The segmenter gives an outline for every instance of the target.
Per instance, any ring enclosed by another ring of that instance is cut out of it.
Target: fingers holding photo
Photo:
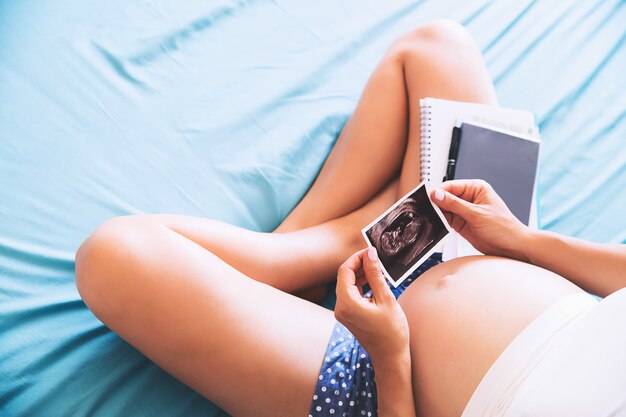
[[[426,185],[423,182],[396,202],[376,219],[361,231],[369,246],[375,247],[379,257],[382,270],[391,283],[396,287],[401,283],[431,255],[436,251],[438,246],[449,233],[451,229],[444,215],[430,199]]]
[[[466,181],[451,181],[441,184],[440,188],[437,188],[431,191],[431,200],[442,210],[444,215],[450,226],[458,232],[462,230],[466,223],[472,215],[472,205],[475,198],[474,192],[470,190]]]
[[[372,298],[374,302],[395,301],[395,298],[388,285],[384,276],[378,256],[376,248],[370,246],[363,255],[363,262],[366,279],[372,291]]]
[[[455,180],[443,183],[438,189],[431,191],[431,198],[443,211],[451,226],[464,238],[483,254],[490,255],[503,256],[520,259],[514,244],[525,234],[527,227],[516,218],[493,188],[483,180]]]
[[[365,283],[366,279],[362,267],[362,254],[368,249],[362,249],[354,254],[343,263],[338,269],[336,290],[337,300],[337,306],[334,313],[337,315],[337,308],[342,308],[359,301],[363,298],[362,287]]]
[[[395,299],[385,280],[375,248],[371,247],[357,252],[341,265],[338,272],[337,283],[337,297],[344,296],[354,299],[358,297],[368,302],[380,302],[383,300]],[[363,289],[364,285],[368,285],[372,291],[372,297],[365,297]]]
[[[374,248],[368,248],[355,253],[339,268],[337,280],[337,300],[335,308],[335,318],[349,329],[373,358],[400,352],[408,347],[408,326],[405,315],[390,289],[381,270],[381,265]],[[360,273],[365,278],[364,283],[368,283],[372,291],[372,298],[365,297],[357,277]]]

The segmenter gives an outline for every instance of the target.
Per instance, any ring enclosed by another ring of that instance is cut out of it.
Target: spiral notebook
[[[479,124],[538,138],[538,131],[533,114],[527,111],[479,104],[431,98],[420,99],[421,119],[421,174],[422,180],[431,185],[439,185],[445,176],[453,127],[463,122]]]
[[[464,123],[472,123],[519,134],[539,139],[539,134],[534,115],[530,112],[521,110],[471,103],[432,98],[420,99],[421,120],[421,173],[422,181],[432,186],[442,183],[446,171],[453,128]],[[437,252],[443,252],[443,259],[447,260],[462,256],[481,254],[464,239],[455,232],[450,237],[444,247],[437,248]],[[533,199],[529,221],[529,226],[536,228],[537,224],[536,204],[533,190]]]

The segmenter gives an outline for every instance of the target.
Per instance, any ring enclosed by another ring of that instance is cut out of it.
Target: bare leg
[[[332,312],[248,278],[205,249],[170,228],[147,217],[123,217],[104,223],[79,249],[76,259],[76,280],[81,296],[93,312],[110,328],[171,374],[236,417],[260,416],[277,417],[306,416],[334,322]]]
[[[567,295],[583,291],[572,283],[549,271],[527,264],[507,259],[481,256],[460,258],[440,265],[428,271],[408,288],[399,300],[407,316],[410,328],[410,338],[416,408],[421,416],[457,417],[461,414],[474,391],[490,367],[503,351],[527,325],[555,302]]]
[[[280,289],[311,299],[319,299],[326,289],[318,287],[333,279],[337,268],[349,255],[365,245],[358,231],[419,181],[419,107],[412,108],[410,118],[406,95],[413,97],[434,96],[470,101],[495,103],[495,95],[477,48],[465,30],[455,23],[437,22],[420,27],[395,42],[372,76],[352,117],[314,185],[301,203],[276,231],[293,233],[269,237],[212,221],[179,216],[162,216],[161,221],[192,239],[246,275]],[[355,203],[349,203],[359,192],[364,196]],[[302,289],[317,288],[314,293],[301,293]],[[390,169],[387,162],[396,160],[396,168]],[[390,180],[401,172],[399,181]],[[251,252],[241,248],[257,248]],[[371,130],[381,127],[381,133]],[[407,150],[407,130],[410,138]]]
[[[337,268],[349,255],[364,245],[359,230],[419,181],[419,138],[417,134],[410,134],[409,147],[405,155],[408,106],[405,97],[407,93],[416,97],[428,95],[486,102],[495,102],[493,89],[480,58],[480,54],[465,30],[455,24],[439,22],[426,25],[406,35],[394,43],[372,77],[352,118],[313,187],[302,202],[277,231],[294,233],[272,236],[248,231],[210,220],[183,216],[159,215],[159,221],[176,231],[184,234],[246,275],[285,291],[295,293],[327,283],[334,278]],[[383,132],[400,131],[404,133],[383,140],[371,130],[372,126],[383,126]],[[363,190],[364,198],[337,211],[344,200],[349,201],[357,190]],[[419,116],[413,108],[409,130],[419,127]],[[388,170],[386,162],[397,159],[396,168]],[[371,156],[359,156],[359,150],[368,148]],[[463,71],[458,71],[459,62],[454,59],[465,59]],[[400,182],[389,180],[401,170]],[[310,299],[317,299],[323,291],[318,291],[314,296],[302,295]],[[397,83],[401,84],[402,93],[393,93]],[[402,115],[401,121],[384,112]],[[381,157],[380,163],[372,164],[371,158]],[[362,169],[373,166],[377,169]]]
[[[331,312],[248,278],[191,240],[148,217],[125,217],[103,224],[81,247],[76,258],[76,275],[78,288],[86,303],[103,322],[163,368],[234,416],[287,416],[306,415],[334,320]],[[433,268],[407,290],[399,300],[409,320],[415,397],[421,415],[458,416],[488,368],[521,330],[559,298],[581,290],[569,282],[549,272],[527,264],[498,258],[460,258]]]
[[[346,216],[304,229],[286,233],[264,233],[251,231],[210,219],[190,216],[162,214],[151,214],[126,217],[130,219],[141,219],[161,224],[182,235],[213,254],[231,266],[249,277],[284,291],[292,293],[327,283],[335,278],[338,266],[353,253],[365,245],[359,231],[389,205],[395,196],[397,187],[396,183],[390,183],[386,189],[361,208]]]
[[[334,320],[331,313],[261,283],[265,282],[290,291],[318,282],[353,250],[353,226],[366,220],[391,193],[397,195],[416,184],[419,170],[419,147],[409,125],[409,149],[405,152],[407,131],[402,146],[390,146],[398,152],[385,159],[371,149],[388,146],[352,121],[351,134],[346,133],[329,161],[309,194],[283,229],[302,227],[309,220],[318,226],[283,235],[257,234],[204,219],[162,215],[120,218],[103,225],[85,242],[77,254],[76,273],[78,288],[89,307],[111,328],[169,372],[235,416],[284,416],[306,415],[322,359]],[[443,264],[414,284],[400,300],[410,321],[416,396],[422,412],[438,411],[444,416],[456,413],[488,366],[518,331],[557,298],[575,290],[560,282],[548,287],[529,278],[536,270],[520,269],[514,273],[504,264],[491,267],[491,272],[479,269],[463,269],[467,259]],[[462,81],[464,75],[455,72],[454,77],[440,80],[441,91],[428,92],[426,85],[438,85],[437,80],[424,78],[424,92],[407,92],[416,99],[425,95],[495,103],[493,92],[476,80]],[[437,23],[415,33],[416,40],[424,36],[432,51],[449,46],[448,55],[459,55],[454,46],[462,40],[444,41],[455,29]],[[369,200],[401,169],[400,190],[389,185],[379,199]],[[353,178],[371,166],[379,166],[379,171],[370,170],[356,183],[333,183],[333,179]],[[368,137],[369,151],[349,159],[352,149],[361,147],[356,140]],[[464,74],[473,74],[475,56],[464,59]],[[396,58],[401,60],[403,75],[409,73],[408,55],[397,53]],[[448,68],[431,69],[433,76],[459,66],[459,62],[447,62]],[[491,334],[496,335],[479,343],[471,343],[475,334]],[[479,363],[469,369],[455,367],[456,363]],[[462,95],[455,82],[473,94]],[[448,404],[450,392],[461,394]],[[245,276],[241,271],[249,272],[258,282]],[[408,107],[405,94],[405,131]],[[366,120],[367,112],[362,109],[360,119]],[[319,210],[324,215],[309,217]],[[406,78],[406,89],[413,88]],[[370,200],[361,210],[354,210]],[[432,380],[432,390],[425,383]]]
[[[399,195],[403,195],[420,182],[420,157],[419,134],[420,129],[419,98],[430,96],[457,100],[496,104],[495,92],[484,65],[480,52],[465,29],[453,22],[439,21],[424,25],[398,39],[390,48],[372,75],[352,116],[344,128],[335,146],[309,192],[276,230],[281,232],[303,228],[345,215],[364,204],[392,178],[400,174]]]

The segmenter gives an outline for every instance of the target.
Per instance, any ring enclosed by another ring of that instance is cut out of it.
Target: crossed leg
[[[404,35],[394,42],[373,73],[352,116],[347,123],[313,185],[300,202],[275,231],[279,233],[305,229],[332,220],[353,233],[351,249],[356,250],[363,246],[359,231],[394,202],[420,182],[420,98],[433,97],[496,105],[497,101],[495,90],[482,60],[480,51],[466,30],[455,22],[437,21],[422,26]],[[307,290],[298,292],[299,296],[311,300],[319,299],[325,292],[324,286],[309,286]]]
[[[333,279],[340,264],[364,244],[359,231],[403,194],[419,182],[419,108],[411,106],[421,97],[430,96],[489,103],[495,103],[495,94],[478,49],[465,29],[451,22],[438,21],[424,25],[406,34],[393,43],[373,74],[356,109],[310,191],[277,231],[290,233],[258,233],[208,219],[171,215],[156,215],[154,220],[159,221],[198,244],[247,276],[287,292],[294,293],[326,284]]]
[[[283,417],[306,416],[329,338],[335,322],[331,311],[251,279],[190,239],[149,216],[126,216],[110,220],[99,227],[81,246],[76,257],[76,282],[82,298],[96,316],[112,330],[165,370],[225,410],[233,417]]]
[[[76,276],[79,292],[93,313],[111,329],[164,369],[235,417],[261,416],[282,417],[305,416],[309,407],[325,351],[335,320],[330,311],[247,277],[190,239],[148,216],[130,216],[113,219],[98,228],[79,249],[76,260]],[[525,326],[561,297],[581,290],[553,273],[512,260],[485,257],[471,258],[466,257],[442,264],[428,271],[401,296],[400,302],[409,322],[414,391],[417,409],[425,416],[458,416],[484,374],[499,355]]]
[[[371,76],[353,114],[346,124],[332,151],[311,188],[297,206],[275,231],[282,232],[300,229],[348,214],[364,204],[394,178],[400,178],[395,197],[401,197],[420,182],[420,119],[419,98],[432,97],[497,105],[495,90],[482,60],[480,51],[466,30],[454,22],[436,21],[420,27],[404,35],[394,42]]]
[[[424,26],[405,36],[394,44],[370,81],[357,110],[311,191],[286,222],[282,230],[290,233],[266,234],[254,233],[206,219],[161,215],[133,216],[114,219],[101,226],[83,243],[76,256],[76,279],[81,296],[96,315],[113,330],[173,375],[235,416],[289,416],[306,415],[322,359],[334,321],[331,312],[278,290],[293,291],[328,280],[353,248],[359,229],[419,179],[419,150],[415,118],[406,97],[414,101],[424,95],[476,101],[493,102],[495,97],[476,48],[463,30],[450,23],[437,23]],[[368,125],[386,120],[367,120],[387,108],[397,125],[388,141],[380,136],[388,129],[369,135]],[[378,102],[377,94],[384,94],[384,80],[388,77],[406,86],[404,91],[399,88],[378,106],[365,104]],[[354,178],[354,172],[361,174],[358,181],[349,183],[334,182],[333,178]],[[354,149],[367,149],[365,153],[350,157]],[[465,67],[464,75],[451,70]],[[464,79],[468,74],[476,74],[476,79]],[[362,167],[378,166],[378,170],[366,170]],[[393,118],[395,110],[405,118]],[[417,71],[414,77],[409,75],[412,67]],[[387,146],[396,151],[386,154]],[[392,180],[400,172],[399,181]]]

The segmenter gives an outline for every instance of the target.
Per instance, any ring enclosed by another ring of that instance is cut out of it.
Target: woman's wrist
[[[372,358],[374,368],[378,398],[378,410],[380,416],[415,416],[415,407],[413,395],[413,390],[411,362],[410,352],[408,348],[405,351],[384,357]]]
[[[511,257],[526,263],[531,263],[531,251],[534,245],[534,243],[539,236],[539,231],[524,225],[522,225],[516,232],[512,234],[512,238],[513,246],[511,250]]]
[[[411,357],[408,343],[405,350],[403,349],[392,354],[370,354],[374,368],[377,374],[380,372],[384,374],[386,373],[395,374],[408,370],[410,374]]]
[[[409,338],[408,323],[401,325],[391,334],[387,333],[384,337],[376,337],[376,343],[361,343],[371,358],[373,364],[386,367],[396,367],[403,364],[408,360],[410,361],[410,351]],[[406,323],[406,320],[403,313],[402,317]],[[388,329],[393,325],[387,325]]]

